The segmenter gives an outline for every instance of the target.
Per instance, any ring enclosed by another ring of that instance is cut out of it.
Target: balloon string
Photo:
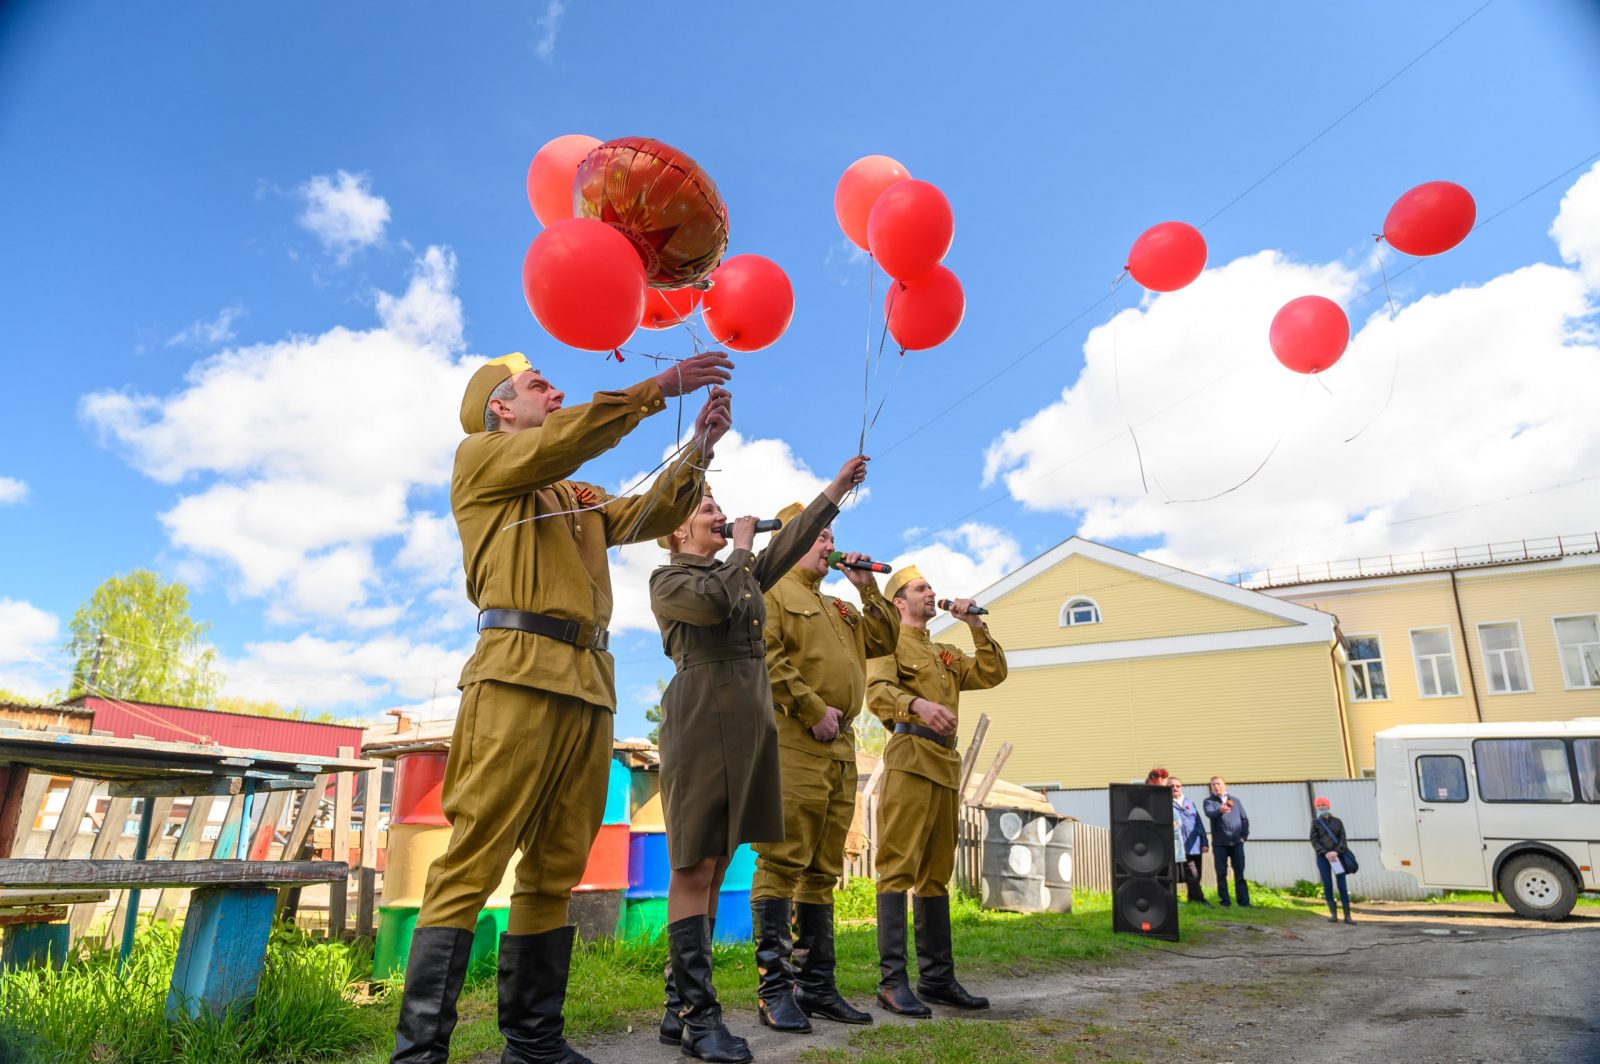
[[[869,254],[868,260],[869,270],[869,284],[864,335],[864,365],[862,426],[858,441],[858,454],[864,453],[865,440],[868,430],[868,413],[870,406],[870,389],[872,370],[871,320],[875,297],[876,264]]]
[[[857,453],[864,455],[866,441],[883,410],[889,396],[894,389],[904,365],[905,348],[901,348],[899,360],[889,386],[884,391],[876,409],[872,414],[870,422],[864,425],[859,444]],[[889,292],[888,303],[885,309],[884,322],[880,335],[877,354],[877,365],[881,366],[881,359],[887,341],[889,316],[899,291],[899,287],[892,287]]]
[[[1344,439],[1344,443],[1348,444],[1361,436],[1377,422],[1387,410],[1392,402],[1395,394],[1401,358],[1401,348],[1397,343],[1393,352],[1391,375],[1386,399],[1380,408],[1364,426],[1352,435]],[[1389,311],[1390,322],[1397,320],[1398,314],[1391,291],[1385,263],[1380,250],[1375,247],[1374,256],[1380,268],[1380,272],[1382,288]],[[1382,238],[1380,234],[1375,241],[1381,242]]]
[[[1253,480],[1266,466],[1281,445],[1285,437],[1287,427],[1303,405],[1306,387],[1311,383],[1309,379],[1303,382],[1294,402],[1286,408],[1284,417],[1281,421],[1277,438],[1259,464],[1242,480],[1228,488],[1206,497],[1181,499],[1168,499],[1166,504],[1208,502],[1220,498],[1240,489]],[[1314,373],[1306,375],[1308,378],[1318,376]]]
[[[1118,404],[1124,420],[1126,430],[1134,445],[1143,490],[1146,495],[1150,492],[1142,455],[1142,449],[1132,422],[1123,399],[1120,377],[1120,356],[1117,319],[1118,311],[1117,290],[1129,275],[1126,269],[1110,283],[1111,313],[1110,322],[1113,347],[1113,361],[1115,388]]]

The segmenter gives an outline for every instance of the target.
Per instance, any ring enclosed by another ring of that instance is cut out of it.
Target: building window
[[[1413,654],[1416,664],[1420,695],[1425,698],[1459,696],[1460,690],[1453,655],[1449,630],[1441,628],[1416,630],[1410,632]]]
[[[1383,664],[1380,638],[1375,635],[1365,636],[1352,636],[1347,638],[1349,659],[1348,668],[1351,685],[1351,697],[1353,701],[1387,700],[1388,696]]]
[[[1099,607],[1092,599],[1077,597],[1068,600],[1061,610],[1059,625],[1065,627],[1100,623],[1101,619]]]
[[[1600,688],[1600,613],[1554,618],[1557,641],[1566,685],[1568,689]]]
[[[1468,798],[1466,772],[1462,758],[1452,755],[1424,755],[1417,758],[1417,768],[1420,798],[1430,804],[1466,802]]]
[[[1524,693],[1532,690],[1519,621],[1478,624],[1478,628],[1491,694]]]
[[[1593,803],[1600,802],[1600,739],[1577,739],[1573,744],[1576,757],[1580,789],[1584,801]]]
[[[1520,802],[1571,803],[1574,793],[1566,743],[1559,739],[1483,739],[1474,741],[1473,748],[1481,800],[1489,802]]]

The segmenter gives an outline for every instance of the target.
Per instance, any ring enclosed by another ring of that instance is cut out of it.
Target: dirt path
[[[1233,923],[1202,946],[1188,946],[1114,967],[1100,967],[1013,982],[973,981],[972,989],[994,998],[997,1007],[979,1015],[937,1010],[937,1017],[1025,1022],[1032,1042],[1072,1042],[1073,1060],[1260,1062],[1402,1061],[1423,1064],[1466,1062],[1600,1062],[1600,913],[1580,908],[1574,918],[1554,927],[1511,919],[1500,906],[1371,904],[1358,909],[1356,926],[1333,925],[1317,918],[1273,928]],[[825,1023],[809,1036],[778,1035],[757,1025],[753,1012],[734,1011],[729,1026],[749,1039],[759,1062],[794,1062],[808,1048],[843,1048],[854,1029]],[[658,1044],[651,1029],[579,1047],[598,1064],[684,1061],[676,1049]],[[874,1007],[878,1022],[917,1022],[890,1019]]]

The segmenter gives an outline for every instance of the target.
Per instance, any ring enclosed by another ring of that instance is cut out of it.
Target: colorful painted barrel
[[[383,906],[420,906],[429,866],[445,851],[450,835],[450,828],[421,824],[392,824],[388,833],[387,860],[381,902]],[[487,902],[489,906],[504,906],[509,904],[515,877],[515,857]]]
[[[449,825],[441,809],[441,794],[447,758],[446,751],[430,751],[405,754],[397,757],[390,824],[408,824]]]
[[[384,906],[379,909],[377,934],[374,946],[373,977],[378,980],[404,975],[418,912],[417,906]],[[481,911],[475,929],[469,964],[474,967],[488,963],[497,955],[499,936],[506,930],[509,911],[504,905],[487,907]]]

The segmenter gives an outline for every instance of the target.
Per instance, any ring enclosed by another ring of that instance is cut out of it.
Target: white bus
[[[1375,735],[1379,831],[1382,862],[1388,870],[1408,873],[1428,888],[1494,891],[1522,917],[1557,921],[1569,915],[1580,892],[1600,889],[1600,717],[1567,722],[1400,726]]]

